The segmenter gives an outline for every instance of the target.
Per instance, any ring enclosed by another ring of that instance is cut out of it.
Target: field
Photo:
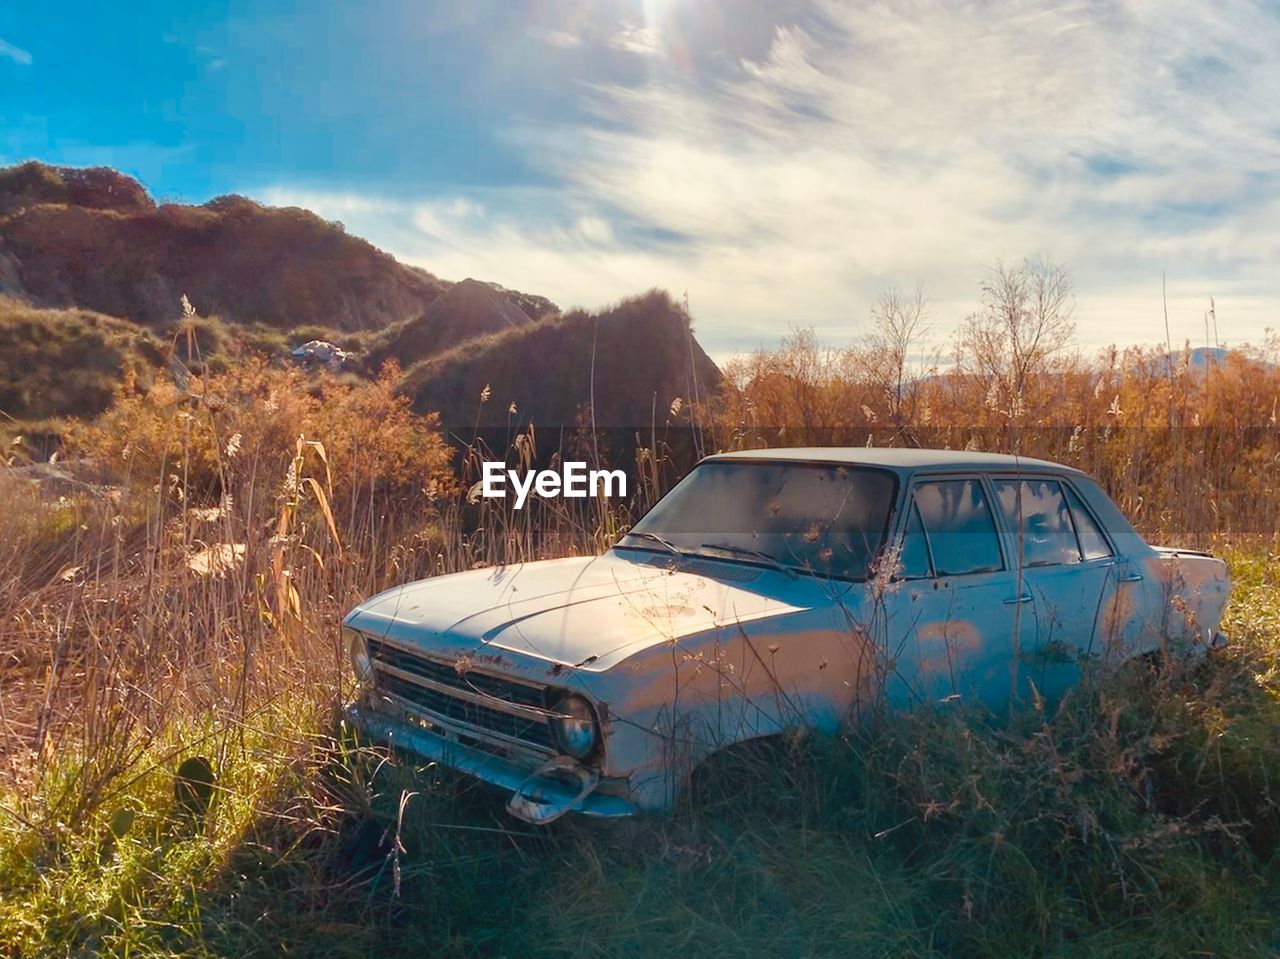
[[[1280,951],[1280,580],[1276,343],[1201,371],[1173,356],[1135,351],[1090,361],[1041,359],[1033,371],[972,365],[905,383],[890,343],[833,353],[800,334],[782,348],[741,361],[714,403],[673,402],[642,435],[634,464],[641,486],[630,503],[545,504],[518,513],[464,495],[475,478],[475,449],[458,460],[433,417],[413,414],[392,370],[376,381],[333,380],[252,361],[178,382],[126,383],[101,417],[65,427],[63,465],[39,465],[19,435],[0,479],[0,664],[0,955],[880,956],[1271,956]],[[1073,462],[1095,473],[1144,533],[1161,542],[1211,546],[1228,558],[1236,584],[1226,626],[1232,646],[1203,663],[1166,662],[1094,677],[1053,709],[1027,704],[1002,717],[952,712],[903,716],[716,764],[673,818],[608,828],[567,821],[539,833],[502,816],[500,801],[477,787],[353,742],[337,721],[350,682],[335,628],[343,611],[384,585],[457,569],[604,549],[675,477],[666,450],[677,424],[709,449],[773,441],[951,445],[1010,450]],[[512,433],[510,459],[529,456],[530,439]]]

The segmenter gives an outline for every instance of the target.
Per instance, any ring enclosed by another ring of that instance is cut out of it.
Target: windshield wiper
[[[686,556],[687,554],[660,535],[645,531],[629,531],[623,535],[638,538],[653,542],[659,545],[674,555],[682,557]]]
[[[769,565],[793,579],[798,579],[798,574],[792,568],[784,564],[775,557],[767,553],[748,548],[733,545],[704,543],[699,545],[699,549],[712,549],[754,558]]]

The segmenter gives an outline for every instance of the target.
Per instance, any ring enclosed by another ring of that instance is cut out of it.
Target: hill
[[[480,392],[489,383],[493,401],[482,410],[481,424],[507,426],[515,403],[517,421],[568,425],[593,404],[598,426],[638,426],[665,422],[673,399],[686,403],[718,385],[721,373],[693,339],[687,315],[656,290],[596,315],[578,311],[564,317],[552,301],[470,277],[454,284],[403,263],[305,209],[267,207],[241,196],[222,196],[200,206],[155,202],[138,182],[112,169],[62,169],[33,161],[0,171],[0,297],[0,340],[6,375],[0,410],[18,419],[94,415],[106,407],[125,367],[156,367],[168,352],[157,345],[172,339],[184,294],[200,312],[193,329],[200,355],[178,359],[224,366],[247,354],[267,355],[286,363],[290,348],[310,339],[330,340],[354,354],[347,372],[372,375],[391,359],[407,370],[403,386],[421,412],[439,410],[447,424],[474,424]]]
[[[241,196],[221,196],[201,206],[154,203],[138,182],[108,169],[74,170],[31,162],[0,171],[0,292],[21,295],[50,307],[78,307],[155,327],[176,319],[179,299],[184,293],[205,314],[216,314],[230,323],[256,323],[282,329],[311,324],[345,332],[376,329],[419,316],[449,285],[423,270],[406,265],[313,213],[299,208],[269,208]]]
[[[33,161],[0,170],[0,215],[8,215],[28,207],[49,204],[76,206],[88,209],[112,210],[122,213],[138,213],[154,210],[155,204],[137,181],[110,168],[76,168],[54,167]]]
[[[531,421],[542,426],[591,422],[588,411],[594,401],[594,423],[599,427],[646,427],[672,419],[669,409],[678,397],[686,407],[695,394],[704,397],[720,385],[721,372],[693,338],[688,316],[665,292],[655,290],[597,314],[577,311],[468,342],[408,369],[403,385],[419,411],[439,411],[443,422],[452,428],[499,427]],[[479,398],[487,386],[490,394],[486,403]]]
[[[1260,363],[1264,366],[1272,366],[1268,361],[1255,355],[1247,347],[1243,350],[1235,348],[1217,347],[1192,347],[1188,344],[1183,350],[1178,350],[1165,354],[1157,365],[1165,373],[1176,372],[1183,367],[1195,373],[1203,374],[1211,369],[1224,367],[1233,362],[1242,362]]]
[[[558,312],[555,306],[543,298],[524,297],[527,311],[500,287],[468,278],[455,284],[430,304],[420,316],[391,326],[369,346],[366,365],[376,369],[386,359],[394,357],[404,368],[430,356],[452,348],[469,339],[528,326],[546,314]],[[540,304],[544,304],[542,314],[532,313]]]

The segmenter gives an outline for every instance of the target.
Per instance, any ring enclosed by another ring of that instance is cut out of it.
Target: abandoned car
[[[344,638],[361,689],[346,718],[361,733],[509,790],[508,811],[529,823],[546,823],[568,812],[608,817],[669,808],[698,763],[727,746],[797,728],[832,730],[871,707],[975,700],[997,710],[1013,698],[1062,694],[1088,659],[1112,664],[1159,649],[1204,650],[1223,641],[1218,631],[1229,589],[1225,563],[1206,553],[1149,546],[1096,483],[1082,472],[1055,463],[1005,455],[933,450],[816,448],[760,450],[706,457],[606,553],[446,575],[389,589],[358,606],[343,620]]]

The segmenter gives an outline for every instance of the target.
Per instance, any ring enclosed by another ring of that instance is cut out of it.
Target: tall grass
[[[1280,779],[1280,606],[1276,599],[1275,370],[1235,361],[1202,375],[1135,352],[1094,368],[1061,367],[1013,412],[978,379],[942,375],[890,409],[851,355],[821,356],[795,344],[731,371],[733,386],[698,415],[718,447],[811,439],[1005,448],[1075,462],[1097,473],[1147,533],[1226,547],[1238,582],[1227,628],[1237,643],[1211,662],[1091,679],[1058,709],[1013,715],[921,714],[719,761],[700,776],[696,798],[671,818],[616,831],[567,822],[537,834],[506,819],[491,795],[442,771],[352,744],[337,721],[348,681],[336,631],[340,613],[376,590],[419,576],[603,549],[673,480],[661,427],[641,429],[630,469],[640,480],[631,501],[535,501],[524,510],[469,496],[484,458],[532,466],[539,436],[516,431],[505,448],[450,450],[434,418],[415,416],[395,389],[396,370],[363,384],[246,363],[122,390],[110,411],[69,437],[76,484],[34,485],[19,459],[0,475],[0,663],[0,778],[0,952],[15,954],[366,955],[377,950],[436,955],[1097,955],[1273,954],[1276,946]],[[175,770],[198,755],[215,773],[212,803],[196,810],[175,795]],[[559,456],[591,460],[600,446],[587,430],[563,442]],[[1050,412],[1050,430],[1028,426]]]

